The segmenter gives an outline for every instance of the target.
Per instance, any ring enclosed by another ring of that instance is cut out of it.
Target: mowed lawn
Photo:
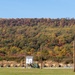
[[[0,75],[75,75],[75,71],[74,73],[72,69],[32,69],[18,68],[0,68]]]

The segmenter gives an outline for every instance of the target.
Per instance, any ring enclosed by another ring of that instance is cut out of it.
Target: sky
[[[0,18],[75,18],[75,0],[0,0]]]

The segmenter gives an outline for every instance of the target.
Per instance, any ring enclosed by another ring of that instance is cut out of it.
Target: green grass
[[[0,75],[75,75],[75,71],[74,73],[72,69],[32,69],[18,68],[0,68]]]

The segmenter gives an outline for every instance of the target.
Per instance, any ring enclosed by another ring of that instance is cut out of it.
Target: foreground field
[[[18,68],[0,68],[0,75],[75,75],[75,74],[72,69],[32,69]]]

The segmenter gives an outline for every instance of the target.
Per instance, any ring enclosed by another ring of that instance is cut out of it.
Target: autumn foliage
[[[68,19],[64,18],[60,19],[41,18],[20,18],[22,19],[16,18],[18,19],[0,19],[0,60],[15,60],[19,61],[24,59],[26,55],[33,55],[35,60],[38,60],[39,62],[41,55],[43,60],[50,60],[59,61],[57,62],[65,61],[65,62],[67,61],[72,62],[73,54],[73,41],[75,33],[74,34],[75,30],[75,19]]]

